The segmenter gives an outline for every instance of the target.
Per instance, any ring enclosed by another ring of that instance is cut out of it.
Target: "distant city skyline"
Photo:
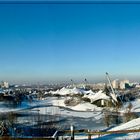
[[[28,81],[32,83],[40,81],[41,82],[49,82],[70,81],[70,79],[81,81],[85,78],[89,79],[89,81],[99,81],[104,80],[106,70],[112,77],[112,79],[117,78],[135,80],[140,80],[140,52],[140,40],[139,42],[140,34],[140,4],[0,4],[0,62],[1,66],[0,71],[0,80],[15,82],[24,82]]]

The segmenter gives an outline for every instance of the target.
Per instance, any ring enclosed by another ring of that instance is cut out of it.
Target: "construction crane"
[[[112,93],[110,93],[110,95],[115,102],[118,103],[117,97],[113,87],[108,73],[106,71],[106,75],[110,86],[111,87]],[[122,99],[119,94],[120,93],[117,93],[118,97],[120,100],[123,105],[123,103]]]
[[[113,102],[114,100],[117,104],[118,102],[117,97],[113,88],[110,78],[108,73],[106,72],[107,79],[111,88],[112,93],[110,93],[111,98],[112,96]]]

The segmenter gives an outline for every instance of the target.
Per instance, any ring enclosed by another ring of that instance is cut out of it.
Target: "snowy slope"
[[[80,111],[78,110],[83,111],[99,111],[103,110],[95,105],[88,103],[81,103],[73,107],[69,107],[73,110],[77,110]]]
[[[119,134],[113,134],[101,136],[100,138],[97,138],[97,140],[109,140],[107,139],[112,140],[131,140],[138,139],[136,140],[140,139],[140,133],[136,132],[138,133],[134,132],[136,133]],[[139,129],[140,127],[140,118],[138,118],[133,120],[132,120],[126,123],[120,125],[109,130],[110,131],[126,130],[128,130]]]
[[[47,103],[54,106],[64,107],[67,108],[78,111],[100,111],[103,109],[99,107],[98,107],[95,105],[89,103],[83,102],[75,106],[66,106],[64,102],[65,100],[65,98],[55,99],[52,100],[51,98],[47,100],[46,99],[46,103]]]
[[[128,130],[131,129],[129,130],[135,129],[139,129],[140,127],[140,118],[136,118],[138,119],[134,119],[128,122],[118,126],[109,130],[110,131],[124,130]]]

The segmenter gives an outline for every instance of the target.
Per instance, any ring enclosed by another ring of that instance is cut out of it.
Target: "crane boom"
[[[118,102],[116,95],[111,82],[110,78],[108,73],[106,71],[106,75],[111,88],[112,92],[113,93],[110,93],[111,96],[114,101]]]

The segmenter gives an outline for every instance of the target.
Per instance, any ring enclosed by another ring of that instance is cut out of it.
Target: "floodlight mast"
[[[86,84],[89,84],[88,80],[85,78],[84,80]]]
[[[111,88],[112,91],[112,95],[110,92],[110,94],[112,98],[115,102],[118,102],[116,95],[111,82],[110,78],[108,73],[106,72],[107,79]]]

